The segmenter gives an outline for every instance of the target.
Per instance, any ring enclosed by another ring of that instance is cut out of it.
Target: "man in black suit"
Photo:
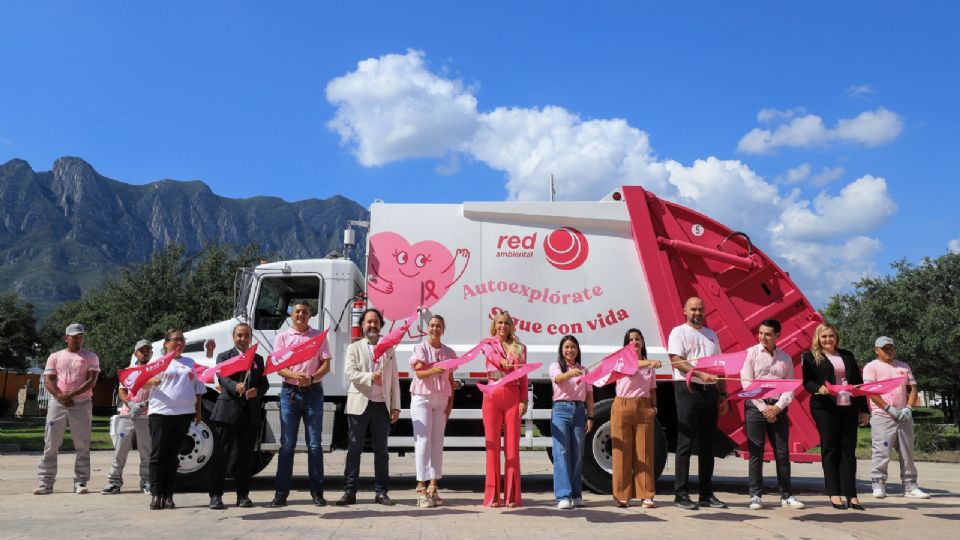
[[[212,471],[209,492],[211,509],[225,509],[222,499],[227,460],[236,444],[236,456],[234,468],[238,507],[248,508],[254,506],[248,496],[253,454],[259,433],[262,419],[261,397],[269,390],[269,383],[264,373],[264,361],[260,355],[255,355],[250,370],[236,373],[227,377],[217,376],[221,391],[211,416],[215,438],[215,448],[211,463]],[[244,322],[234,327],[232,335],[235,347],[217,356],[217,364],[248,351],[252,340],[252,328]]]

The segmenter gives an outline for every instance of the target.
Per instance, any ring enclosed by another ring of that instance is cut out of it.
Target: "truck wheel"
[[[601,494],[612,494],[612,442],[610,416],[612,404],[612,400],[605,400],[595,404],[594,415],[594,429],[585,436],[583,463],[583,481],[585,486],[593,492]],[[667,456],[667,446],[665,433],[658,420],[654,423],[654,472],[655,478],[659,478],[665,468]]]
[[[215,401],[204,396],[201,409],[203,421],[199,424],[192,423],[187,435],[181,444],[179,455],[179,464],[177,480],[177,488],[184,491],[205,490],[209,483],[210,465],[215,447],[215,441],[209,418],[212,412]]]

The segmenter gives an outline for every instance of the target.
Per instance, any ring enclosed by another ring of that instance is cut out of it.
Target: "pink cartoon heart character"
[[[411,245],[403,236],[392,232],[381,232],[370,237],[370,249],[368,267],[368,297],[373,305],[380,309],[386,319],[393,321],[406,318],[419,308],[427,309],[441,299],[449,289],[464,273],[469,262],[470,252],[465,249],[458,249],[455,256],[441,243],[431,240],[424,240]],[[462,266],[457,273],[457,260],[462,260]]]

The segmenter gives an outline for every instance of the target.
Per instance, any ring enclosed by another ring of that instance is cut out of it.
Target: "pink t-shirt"
[[[383,378],[381,377],[378,381],[374,382],[367,397],[371,401],[381,403],[385,403],[385,395],[383,389]],[[368,351],[371,358],[373,358],[375,349],[375,344],[367,343]],[[373,363],[373,367],[374,371],[382,369],[380,365],[384,357],[381,357],[378,361]]]
[[[835,378],[835,384],[841,384],[842,380],[846,377],[845,370],[845,365],[841,356],[835,355],[830,355],[825,353],[827,358],[828,358],[833,366],[834,370]]]
[[[71,392],[78,389],[88,378],[90,372],[100,372],[99,358],[96,354],[85,349],[80,349],[76,354],[64,349],[51,354],[48,358],[43,375],[56,375],[56,384],[61,393]],[[81,401],[91,399],[93,394],[93,389],[91,388],[73,397],[73,401]]]
[[[557,376],[561,375],[563,372],[558,362],[550,362],[549,375],[551,379],[553,387],[553,401],[578,401],[585,402],[589,393],[592,397],[592,385],[584,383],[578,381],[578,377],[571,378],[559,383],[555,380]],[[582,370],[582,366],[575,366]]]
[[[309,327],[305,332],[299,332],[291,328],[277,335],[274,342],[274,351],[301,344],[321,334],[323,332]],[[331,355],[328,342],[325,340],[319,350],[317,355],[304,362],[286,367],[295,372],[312,376],[319,368],[321,359],[327,358],[331,358]],[[297,385],[299,381],[295,379],[284,378],[284,382],[293,385]]]
[[[437,349],[426,342],[422,342],[414,346],[410,359],[411,369],[415,369],[415,365],[420,362],[424,364],[420,369],[429,369],[433,363],[458,357],[453,349],[443,344]],[[452,394],[448,372],[421,379],[414,374],[410,386],[410,393],[417,395],[436,395],[448,397]]]
[[[908,387],[917,384],[911,369],[907,364],[899,360],[895,360],[888,364],[878,359],[874,359],[864,367],[863,376],[865,383],[874,382],[904,376],[908,377],[905,383],[892,391],[881,395],[882,399],[887,403],[899,409],[907,406],[908,392]],[[890,416],[887,412],[877,407],[872,400],[867,399],[872,413]]]
[[[636,373],[628,377],[623,377],[616,382],[616,396],[623,398],[651,398],[656,390],[656,369],[651,367],[638,369]]]

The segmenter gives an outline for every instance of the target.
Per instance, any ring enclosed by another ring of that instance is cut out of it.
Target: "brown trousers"
[[[618,500],[627,501],[634,499],[652,499],[655,494],[654,465],[654,434],[653,430],[655,414],[651,398],[626,398],[616,397],[613,402],[611,416],[611,427],[613,458],[613,472],[612,477],[613,497]]]

